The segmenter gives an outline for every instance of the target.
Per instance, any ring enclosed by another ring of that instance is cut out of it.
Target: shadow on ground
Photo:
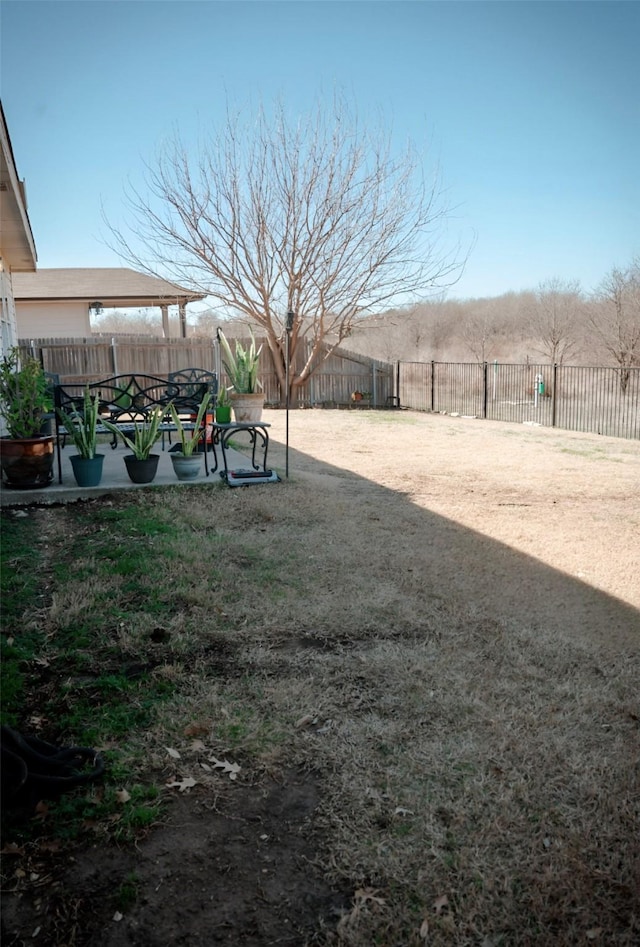
[[[322,775],[293,770],[243,786],[217,800],[196,791],[175,797],[165,821],[134,849],[103,848],[98,844],[75,854],[71,862],[62,865],[55,852],[42,851],[29,857],[12,854],[24,875],[4,894],[3,943],[8,947],[25,943],[103,947],[222,944],[249,947],[325,943],[323,931],[335,931],[339,913],[347,908],[353,890],[332,890],[312,863],[317,849],[327,845],[317,832],[313,816],[324,788]],[[290,483],[302,484],[339,517],[348,510],[356,531],[359,519],[380,548],[391,550],[386,566],[412,595],[418,589],[454,605],[460,615],[512,622],[563,638],[581,651],[593,652],[594,662],[602,652],[636,655],[640,641],[640,614],[630,606],[497,541],[413,504],[401,493],[289,449]],[[223,517],[235,491],[218,484],[192,487],[191,503],[216,491],[217,514]],[[246,488],[267,507],[273,490],[286,497],[289,484],[284,482]],[[131,908],[118,918],[118,894],[129,877],[136,894]],[[272,441],[270,462],[283,474],[285,446]],[[555,944],[567,944],[560,932]],[[334,621],[341,622],[338,602]],[[366,559],[360,568],[371,569]]]

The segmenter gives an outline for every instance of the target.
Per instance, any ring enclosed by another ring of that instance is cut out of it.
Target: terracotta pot
[[[231,393],[230,398],[233,409],[235,421],[238,423],[247,423],[258,422],[261,420],[264,403],[264,395],[261,391],[257,393]]]
[[[17,489],[36,489],[48,486],[53,481],[54,449],[55,438],[51,436],[24,439],[0,438],[0,462],[6,486]]]

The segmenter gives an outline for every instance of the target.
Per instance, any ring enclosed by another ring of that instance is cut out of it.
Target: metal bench
[[[204,398],[211,393],[213,385],[217,394],[217,376],[213,373],[195,369],[189,369],[184,372],[174,372],[167,378],[135,374],[119,375],[88,384],[54,384],[54,395],[57,457],[59,482],[62,483],[61,449],[65,443],[67,433],[58,411],[68,413],[83,410],[85,389],[89,390],[90,395],[98,394],[100,418],[108,420],[122,433],[129,434],[134,432],[136,423],[146,423],[153,412],[159,408],[169,411],[169,404],[173,404],[179,415],[194,419]],[[164,443],[164,436],[178,430],[171,420],[163,420],[160,429]],[[116,448],[118,437],[99,423],[98,432],[112,436],[111,447]]]

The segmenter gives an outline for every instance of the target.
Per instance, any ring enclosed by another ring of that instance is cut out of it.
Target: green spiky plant
[[[169,407],[172,419],[178,431],[181,442],[181,452],[183,456],[188,457],[193,455],[204,435],[206,429],[203,425],[203,421],[205,417],[211,398],[210,394],[207,394],[201,403],[191,431],[186,429],[184,424],[172,402]]]
[[[79,455],[85,459],[91,459],[96,456],[97,438],[97,429],[99,417],[99,397],[97,393],[92,399],[88,387],[84,390],[84,401],[81,411],[76,406],[69,413],[58,408],[58,414]]]
[[[231,402],[229,396],[228,389],[223,386],[219,390],[216,399],[216,407],[231,407]]]
[[[134,422],[134,435],[132,440],[116,425],[106,419],[102,422],[106,428],[121,438],[124,443],[138,460],[147,460],[160,435],[160,427],[168,409],[161,407],[157,407],[144,422]],[[173,405],[169,404],[169,411]]]
[[[254,394],[261,386],[257,376],[260,356],[263,348],[262,344],[256,349],[256,340],[251,329],[251,345],[246,350],[238,339],[235,343],[235,354],[232,350],[222,330],[218,330],[218,335],[222,351],[222,360],[233,387],[235,394]]]

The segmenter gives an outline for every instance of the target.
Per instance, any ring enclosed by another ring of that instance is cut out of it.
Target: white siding
[[[17,301],[16,307],[18,335],[20,339],[41,338],[82,338],[91,336],[91,331],[87,302],[52,302],[48,301],[38,302],[29,302]]]
[[[3,261],[0,256],[1,333],[0,346],[0,356],[4,356],[11,348],[17,344],[16,315],[12,286],[11,273],[5,269]]]

